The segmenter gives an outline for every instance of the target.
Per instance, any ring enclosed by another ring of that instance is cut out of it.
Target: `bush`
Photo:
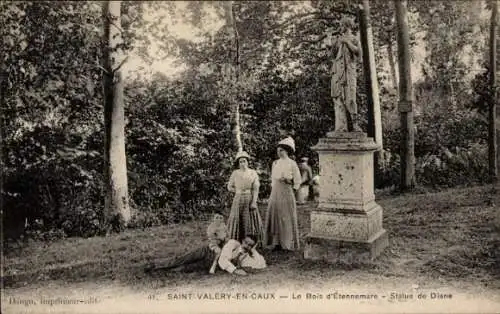
[[[150,212],[138,212],[137,214],[133,216],[129,224],[130,229],[131,228],[139,228],[143,229],[151,227],[158,226],[162,224],[162,222],[158,215]]]
[[[82,205],[69,211],[62,217],[63,221],[60,227],[70,236],[91,237],[105,233],[105,228],[102,223],[102,211],[94,208]]]
[[[461,185],[485,183],[488,177],[487,150],[486,140],[487,134],[487,127],[484,117],[476,111],[461,107],[455,104],[430,103],[424,108],[422,113],[415,118],[416,133],[415,138],[416,181],[418,185],[436,188],[441,187],[452,187]],[[388,187],[399,180],[399,159],[393,154],[395,158],[379,172],[376,185],[379,188]],[[398,128],[389,128],[384,131],[384,148],[392,152],[399,152],[401,136]],[[429,101],[439,102],[431,97]]]
[[[384,150],[382,156],[383,154],[383,160],[379,161],[380,168],[375,170],[375,188],[379,189],[388,188],[399,186],[400,182],[400,158],[399,154],[391,153],[390,151]]]
[[[452,151],[447,151],[440,156],[432,155],[423,158],[419,158],[416,171],[419,184],[428,185],[434,187],[448,187],[487,183],[489,177],[488,170],[487,146],[479,144],[477,144],[466,150],[457,148]]]
[[[19,237],[25,231],[29,231],[27,235],[38,237],[42,234],[49,233],[48,238],[53,230],[61,230],[68,236],[78,235],[92,236],[98,233],[101,228],[99,221],[103,206],[101,184],[102,176],[100,170],[102,168],[101,155],[92,149],[93,145],[100,146],[99,142],[93,144],[91,135],[86,142],[76,136],[68,135],[64,136],[63,130],[42,125],[36,127],[31,131],[12,139],[6,152],[9,157],[4,186],[5,213],[9,226],[15,226],[9,234],[14,237]],[[67,144],[72,141],[84,143],[70,149]],[[29,229],[24,230],[25,224]]]
[[[63,239],[67,237],[66,233],[63,230],[59,229],[51,229],[47,231],[42,231],[38,229],[36,229],[30,230],[29,228],[26,232],[26,237],[33,240],[37,241],[52,242],[58,240]]]

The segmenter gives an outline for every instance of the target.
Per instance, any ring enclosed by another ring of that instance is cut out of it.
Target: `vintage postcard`
[[[114,313],[500,313],[500,219],[498,97],[498,1],[320,0],[310,1],[0,1],[0,183],[0,206],[2,214],[2,313]]]

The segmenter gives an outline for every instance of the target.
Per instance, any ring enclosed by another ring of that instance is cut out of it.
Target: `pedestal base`
[[[378,149],[378,145],[364,133],[356,132],[345,133],[337,132],[329,132],[326,138],[321,138],[316,146],[311,149],[318,151],[321,178],[319,206],[311,211],[311,233],[307,236],[304,255],[306,259],[348,263],[370,261],[377,257],[388,245],[388,236],[382,225],[383,219],[383,209],[375,202],[373,170],[373,152]]]
[[[339,262],[348,263],[363,263],[371,261],[380,255],[389,244],[387,230],[382,229],[370,239],[368,241],[358,242],[322,237],[308,235],[306,238],[306,244],[304,252],[304,259],[317,260],[325,261],[329,263],[335,263]]]
[[[310,236],[330,238],[354,242],[363,242],[368,241],[383,228],[383,211],[381,206],[374,202],[371,202],[372,207],[369,211],[342,209],[344,208],[331,209],[318,207],[311,211],[311,227]]]

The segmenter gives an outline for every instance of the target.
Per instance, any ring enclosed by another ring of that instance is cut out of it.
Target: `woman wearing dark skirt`
[[[271,177],[272,179],[272,187],[267,210],[265,222],[265,238],[264,245],[268,248],[277,250],[282,249],[292,251],[300,248],[295,192],[299,189],[302,181],[299,168],[296,162],[289,157],[295,152],[295,144],[292,138],[289,137],[279,142],[277,150],[279,158],[273,162]]]
[[[257,207],[257,202],[260,184],[258,175],[256,171],[249,168],[249,162],[250,156],[245,152],[241,152],[236,155],[235,162],[237,169],[232,172],[228,184],[228,190],[235,193],[232,204],[231,211],[229,215],[227,224],[228,228],[229,238],[241,241],[248,234],[256,235],[257,239],[257,245],[262,244],[263,230],[263,226],[261,217]]]

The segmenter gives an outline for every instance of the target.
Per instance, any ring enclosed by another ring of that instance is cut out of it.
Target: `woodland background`
[[[329,95],[331,51],[324,34],[337,28],[343,11],[351,12],[357,5],[357,1],[269,1],[234,1],[232,10],[239,37],[239,79],[234,81],[225,69],[234,52],[234,40],[226,11],[220,2],[130,2],[122,2],[121,23],[125,54],[136,54],[149,67],[165,57],[175,58],[176,75],[138,69],[132,71],[125,77],[126,149],[130,207],[134,215],[129,227],[146,227],[197,219],[216,209],[228,210],[230,199],[226,187],[236,149],[233,131],[233,103],[239,103],[243,148],[256,158],[252,165],[259,170],[262,183],[261,199],[265,199],[270,191],[268,175],[271,161],[275,158],[275,143],[284,136],[291,135],[296,140],[297,156],[309,156],[316,174],[317,155],[309,149],[333,126],[332,107]],[[104,206],[103,174],[104,134],[102,71],[102,16],[98,2],[5,2],[0,2],[1,109],[2,198],[4,239],[16,238],[26,231],[28,236],[46,240],[72,236],[90,237],[104,233],[101,218]],[[408,1],[412,55],[421,74],[414,82],[416,180],[421,191],[486,183],[488,179],[488,58],[489,12],[485,1]],[[394,7],[389,0],[370,1],[382,114],[384,160],[376,174],[376,188],[395,192],[399,181],[399,117],[397,109],[397,55]],[[196,40],[177,38],[168,27],[181,23],[189,24],[196,29]],[[362,65],[359,61],[358,102],[361,112],[367,112]],[[416,54],[417,47],[426,53]]]

